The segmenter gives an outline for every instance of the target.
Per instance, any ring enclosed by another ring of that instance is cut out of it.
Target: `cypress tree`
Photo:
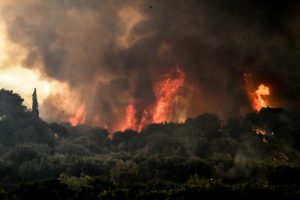
[[[37,97],[36,88],[34,88],[34,91],[32,95],[32,113],[33,113],[37,116],[39,116],[38,104]]]

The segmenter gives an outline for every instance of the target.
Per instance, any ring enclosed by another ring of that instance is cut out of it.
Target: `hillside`
[[[0,93],[0,143],[0,180],[3,198],[15,194],[23,196],[35,193],[46,187],[48,194],[52,190],[67,190],[73,195],[80,195],[81,199],[114,198],[119,199],[121,194],[126,199],[132,199],[132,195],[142,195],[141,199],[153,197],[164,198],[170,198],[174,195],[178,199],[199,194],[211,195],[218,191],[222,191],[231,196],[239,197],[259,191],[262,198],[271,195],[285,197],[290,197],[299,194],[300,166],[299,142],[300,118],[299,113],[279,108],[264,108],[259,112],[253,112],[237,118],[230,118],[223,125],[217,116],[212,114],[204,114],[192,119],[188,119],[183,123],[168,123],[152,124],[139,133],[134,131],[115,132],[112,140],[108,138],[109,132],[102,128],[90,127],[83,125],[73,127],[68,124],[46,123],[22,104],[22,99],[18,94],[2,89]],[[83,195],[88,193],[93,196]],[[33,181],[29,183],[19,183]]]

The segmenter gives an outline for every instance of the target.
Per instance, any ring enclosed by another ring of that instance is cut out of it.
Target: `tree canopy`
[[[206,113],[194,118],[189,118],[183,123],[171,123],[151,124],[140,133],[130,130],[115,133],[112,140],[108,138],[109,133],[106,129],[81,125],[73,127],[68,124],[46,123],[32,112],[22,105],[23,100],[18,94],[2,89],[0,93],[0,187],[0,199],[6,199],[46,198],[69,199],[189,199],[195,196],[208,197],[218,197],[229,196],[237,199],[246,198],[250,199],[272,197],[284,199],[295,197],[300,192],[300,155],[299,150],[300,114],[286,109],[265,108],[258,112],[254,112],[222,122],[216,115]]]

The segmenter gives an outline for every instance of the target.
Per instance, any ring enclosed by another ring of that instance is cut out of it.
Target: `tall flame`
[[[130,104],[129,104],[126,109],[126,123],[121,129],[122,131],[126,131],[124,130],[129,129],[136,130],[137,128],[136,129],[137,120],[135,114],[136,116],[136,111],[134,107],[134,105]]]
[[[270,91],[269,87],[263,84],[260,84],[258,88],[255,92],[251,94],[252,102],[252,108],[257,111],[260,111],[262,107],[263,108],[270,106],[265,97],[266,96],[270,95]]]
[[[182,87],[184,83],[185,75],[183,71],[178,67],[177,67],[172,71],[170,73],[166,74],[165,79],[155,84],[154,85],[153,89],[155,96],[156,101],[152,106],[148,107],[143,110],[141,118],[137,120],[136,112],[135,108],[133,104],[129,104],[126,109],[126,118],[125,123],[122,127],[121,130],[131,129],[136,130],[140,132],[144,127],[151,123],[158,123],[162,122],[167,121],[172,113],[171,106],[174,98],[179,91],[180,87]]]
[[[177,77],[175,79],[171,74],[167,74],[167,79],[164,80],[156,85],[155,89],[154,89],[157,102],[154,108],[152,123],[157,123],[162,122],[167,120],[168,113],[168,109],[174,95],[178,93],[180,87],[183,86],[185,75],[179,67],[176,68],[176,73]]]
[[[79,124],[84,124],[85,122],[86,116],[85,105],[83,105],[85,104],[81,105],[79,109],[77,110],[75,115],[74,117],[70,117],[68,120],[71,125],[73,126],[77,126]]]

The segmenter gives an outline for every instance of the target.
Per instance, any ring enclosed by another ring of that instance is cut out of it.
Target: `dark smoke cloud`
[[[27,49],[27,56],[23,64],[32,68],[38,63],[42,63],[42,71],[48,76],[58,80],[68,82],[79,94],[88,107],[88,121],[99,113],[99,121],[109,127],[113,127],[123,119],[126,105],[133,102],[137,109],[137,115],[141,115],[144,108],[154,103],[154,95],[152,91],[153,83],[159,80],[175,66],[179,65],[186,75],[186,82],[181,92],[186,106],[187,116],[194,116],[204,112],[216,113],[224,118],[250,109],[248,97],[245,91],[243,73],[251,74],[254,84],[265,83],[271,87],[271,99],[277,105],[297,109],[299,108],[299,45],[297,34],[300,30],[298,23],[300,18],[297,14],[298,3],[287,1],[272,4],[261,1],[229,1],[189,0],[181,1],[165,0],[161,1],[85,0],[53,0],[49,1],[35,0],[19,1],[15,0],[1,8],[2,16],[8,25],[9,39]],[[123,24],[121,12],[131,14],[130,8],[141,14],[130,18],[143,17],[130,29]],[[42,107],[53,110],[53,102],[50,98]],[[125,34],[125,45],[121,42]]]

